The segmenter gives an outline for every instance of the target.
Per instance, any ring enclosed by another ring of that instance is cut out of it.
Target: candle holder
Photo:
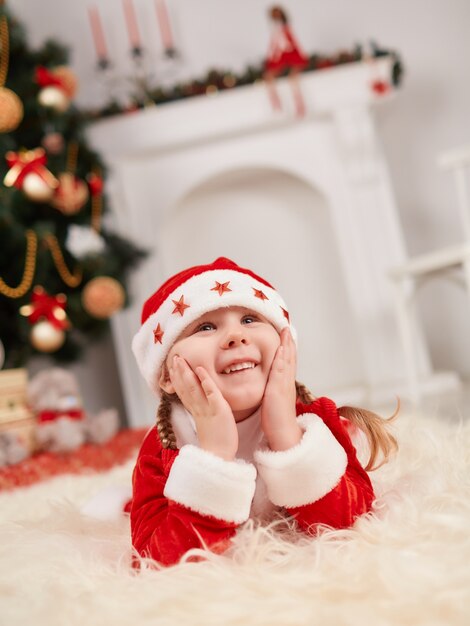
[[[120,81],[113,65],[108,58],[104,57],[99,58],[95,68],[99,83],[105,99],[112,103],[118,101],[119,82]]]
[[[151,88],[150,83],[154,73],[150,71],[148,65],[148,59],[142,46],[134,46],[131,50],[131,56],[134,68],[134,72],[130,80],[134,85],[136,89],[138,104],[147,107],[155,104],[151,96]]]
[[[179,58],[180,55],[178,51],[175,47],[169,47],[164,49],[164,57],[168,59],[174,60],[178,58]]]

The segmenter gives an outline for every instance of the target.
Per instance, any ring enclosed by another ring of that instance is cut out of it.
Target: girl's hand
[[[215,383],[203,367],[196,367],[195,372],[184,358],[175,355],[172,364],[169,368],[170,378],[177,394],[184,406],[194,418],[200,447],[227,460],[234,460],[238,448],[238,433],[232,410]]]
[[[281,332],[281,342],[273,361],[267,383],[261,407],[261,424],[271,449],[276,451],[285,450],[294,446],[299,443],[302,437],[302,431],[296,420],[296,389],[295,385],[296,371],[296,347],[289,329],[285,328]]]

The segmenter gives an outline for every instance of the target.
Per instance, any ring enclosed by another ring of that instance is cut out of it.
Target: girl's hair
[[[353,425],[361,429],[366,435],[370,449],[370,458],[364,470],[371,471],[380,468],[398,448],[397,440],[387,429],[388,424],[397,417],[401,405],[398,399],[397,408],[391,417],[385,419],[373,412],[365,409],[348,406],[343,406],[338,409],[340,416],[347,419]],[[161,399],[157,413],[157,429],[163,448],[177,449],[175,436],[171,422],[171,407],[174,402],[181,403],[176,393],[169,394],[161,389]],[[296,381],[297,399],[304,404],[310,404],[315,398],[303,384]]]

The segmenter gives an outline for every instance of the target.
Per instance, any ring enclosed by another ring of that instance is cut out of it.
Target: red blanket
[[[0,468],[0,491],[28,485],[59,475],[67,473],[80,474],[104,471],[116,465],[124,463],[136,454],[148,429],[148,428],[136,430],[122,430],[112,439],[103,445],[85,444],[73,452],[59,454],[55,453],[43,452],[36,454],[16,465]]]

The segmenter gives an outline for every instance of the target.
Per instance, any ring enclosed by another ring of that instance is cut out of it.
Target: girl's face
[[[171,348],[166,361],[167,367],[175,354],[185,359],[193,370],[198,366],[203,366],[219,388],[232,410],[236,421],[241,421],[253,413],[261,404],[273,360],[280,342],[280,337],[276,329],[261,315],[243,307],[231,307],[218,309],[203,315],[186,328]],[[165,386],[166,390],[171,393],[175,390]]]

